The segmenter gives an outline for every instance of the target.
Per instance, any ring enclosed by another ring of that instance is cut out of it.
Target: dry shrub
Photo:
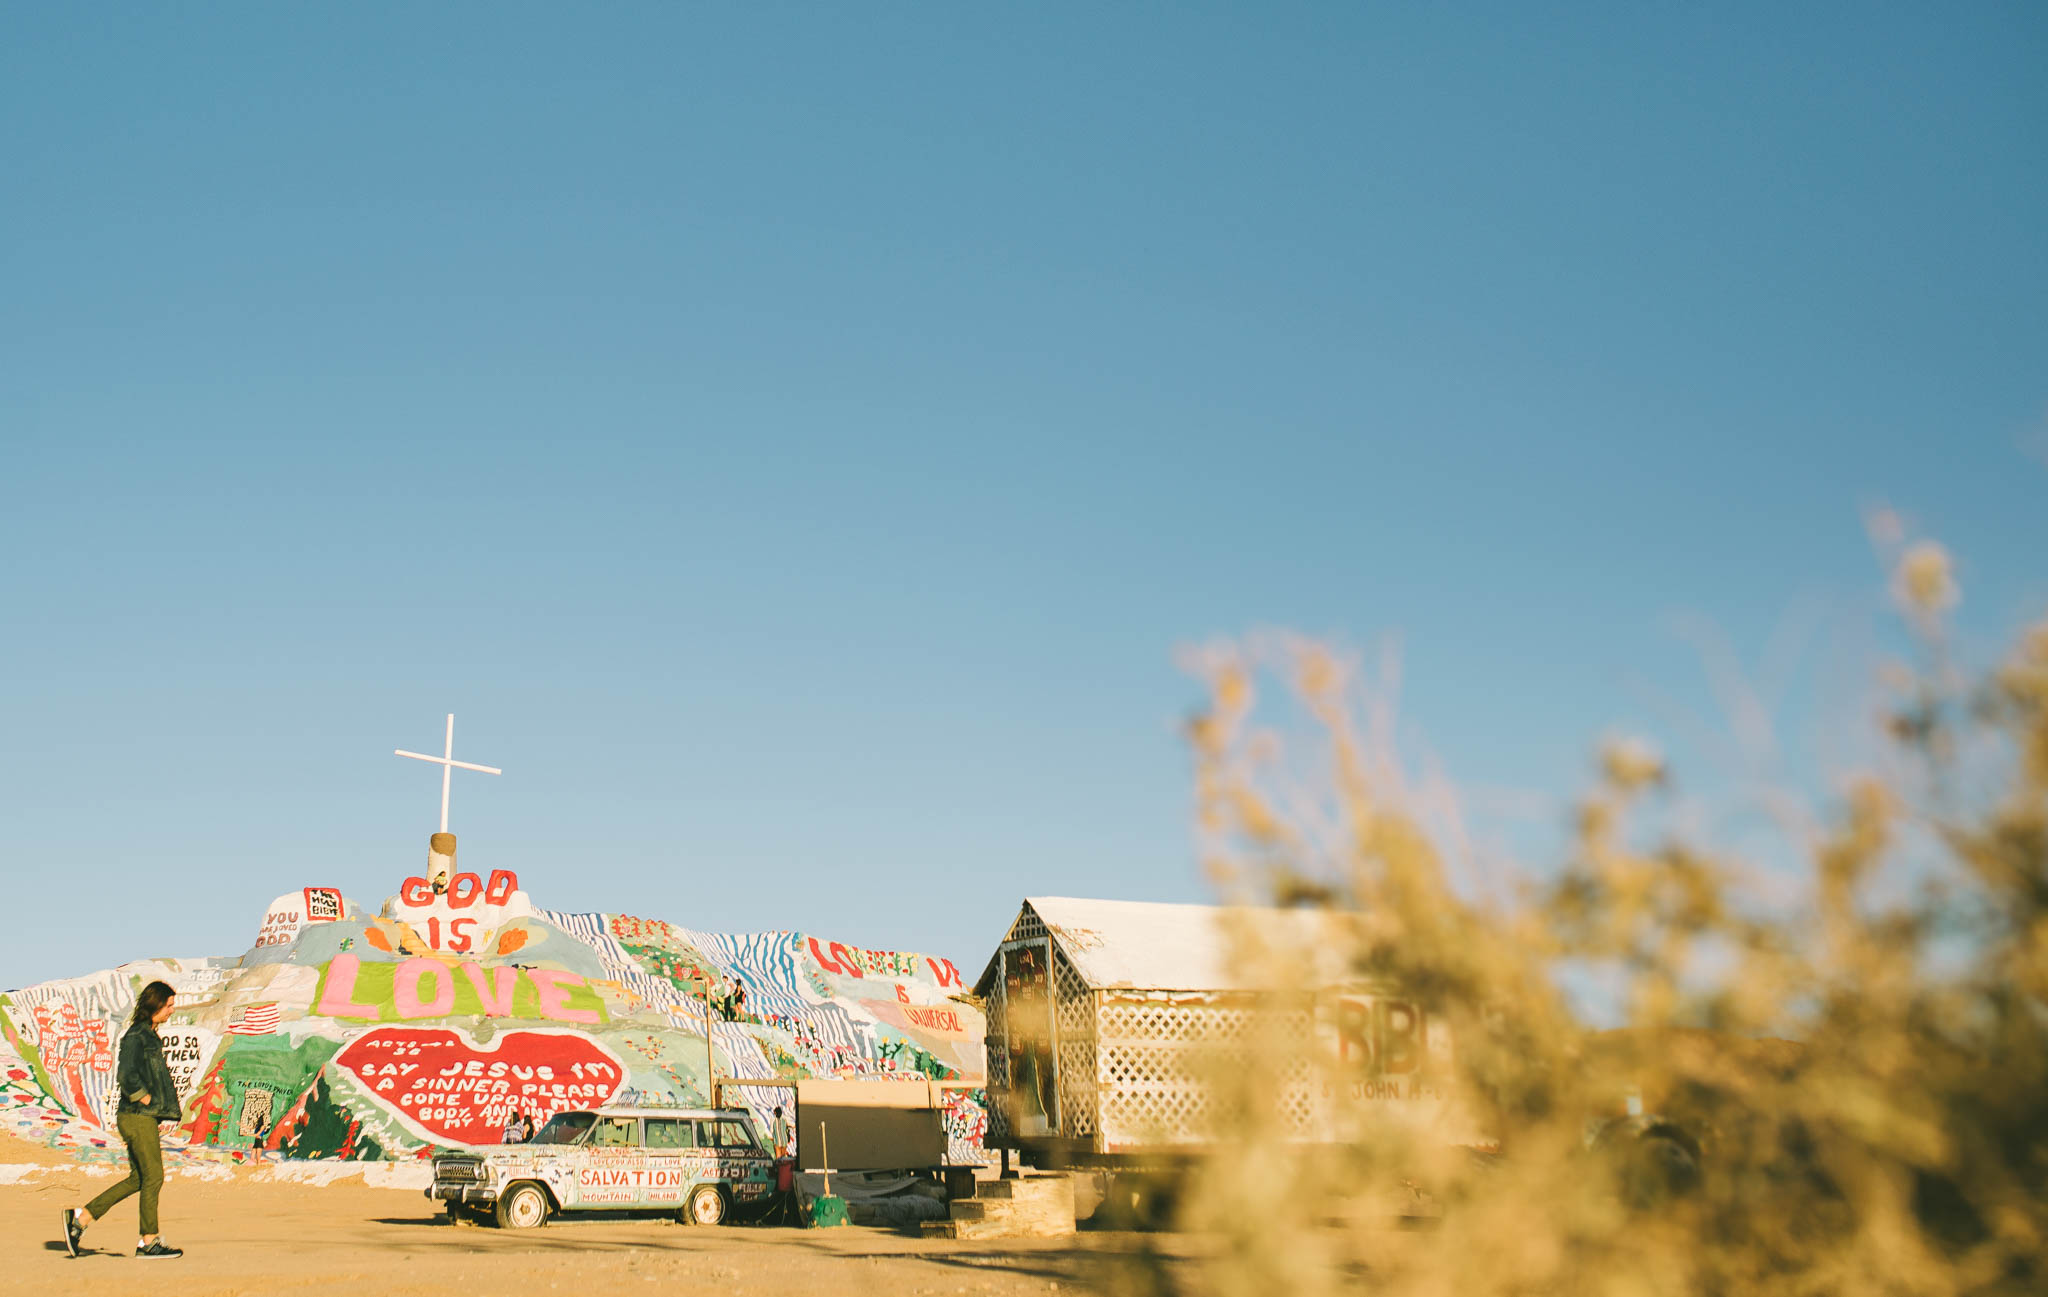
[[[1785,844],[1806,876],[1799,901],[1754,895],[1751,869],[1658,823],[1663,762],[1640,744],[1610,744],[1581,808],[1569,858],[1538,883],[1449,877],[1469,862],[1444,785],[1410,775],[1395,757],[1387,698],[1352,662],[1313,642],[1276,636],[1207,649],[1192,659],[1211,701],[1190,727],[1206,862],[1227,898],[1313,910],[1322,946],[1358,984],[1400,988],[1447,1028],[1453,1051],[1430,1059],[1434,1125],[1402,1102],[1331,1104],[1343,1138],[1306,1140],[1283,1099],[1309,1085],[1341,1099],[1360,1073],[1293,1018],[1273,1013],[1211,1078],[1238,1123],[1183,1187],[1179,1224],[1198,1235],[1197,1288],[1224,1294],[1765,1293],[1772,1294],[2048,1292],[2048,754],[2048,625],[2026,633],[2001,668],[1963,682],[1941,653],[1941,614],[1955,598],[1946,555],[1922,544],[1902,554],[1895,585],[1928,656],[1897,704],[1886,774],[1849,784],[1815,841]],[[1241,961],[1307,996],[1330,975],[1253,923],[1233,928]],[[1621,1030],[1593,1030],[1559,987],[1574,984],[1606,993],[1627,1021]],[[1156,1263],[1127,1272],[1130,1287],[1159,1287],[1171,1270]],[[1426,1228],[1397,1227],[1402,1205],[1434,1216]],[[1474,1128],[1498,1143],[1492,1152],[1458,1146]],[[1614,1122],[1634,1097],[1645,1119]]]

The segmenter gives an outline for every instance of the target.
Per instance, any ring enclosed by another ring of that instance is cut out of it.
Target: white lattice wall
[[[1053,961],[1056,1027],[1060,1043],[1094,1038],[1097,1033],[1095,994],[1071,965],[1064,953],[1055,944]]]
[[[1092,1042],[1078,1044],[1062,1043],[1058,1049],[1058,1085],[1060,1104],[1060,1136],[1071,1139],[1091,1140],[1098,1129],[1097,1096],[1095,1085],[1096,1049]]]
[[[1236,1122],[1210,1078],[1249,1062],[1248,1034],[1255,1012],[1286,1014],[1283,1031],[1308,1033],[1313,1021],[1306,1011],[1255,1009],[1243,1003],[1175,1001],[1163,997],[1138,1001],[1109,1000],[1100,1007],[1098,1044],[1099,1150],[1205,1142]],[[1298,1133],[1306,1137],[1317,1123],[1315,1079],[1305,1059],[1297,1076],[1289,1076],[1277,1098]]]
[[[1067,1139],[1092,1140],[1099,1127],[1097,1074],[1097,997],[1055,943],[1053,960],[1057,1043],[1058,1088],[1060,1107],[1060,1134]]]

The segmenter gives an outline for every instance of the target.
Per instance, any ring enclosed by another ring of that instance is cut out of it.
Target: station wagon
[[[534,1228],[558,1213],[588,1211],[667,1213],[687,1224],[714,1225],[725,1221],[735,1208],[766,1202],[775,1186],[775,1165],[750,1112],[743,1109],[690,1109],[647,1107],[609,1107],[556,1114],[528,1142],[445,1153],[433,1158],[433,1179],[426,1196],[447,1202],[452,1216],[468,1210],[490,1213],[502,1228]]]

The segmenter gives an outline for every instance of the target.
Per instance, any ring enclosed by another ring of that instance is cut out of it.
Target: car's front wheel
[[[517,1229],[537,1228],[545,1224],[549,1211],[549,1202],[545,1191],[537,1184],[526,1182],[512,1185],[498,1200],[495,1211],[496,1222],[500,1228]]]
[[[689,1197],[682,1214],[684,1224],[706,1226],[715,1226],[723,1223],[726,1215],[726,1206],[724,1197],[716,1187],[705,1185],[694,1190]]]

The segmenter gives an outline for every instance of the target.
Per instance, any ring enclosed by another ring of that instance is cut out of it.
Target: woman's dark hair
[[[175,994],[174,988],[161,980],[150,982],[140,993],[130,1020],[131,1026],[153,1023],[155,1016]]]

